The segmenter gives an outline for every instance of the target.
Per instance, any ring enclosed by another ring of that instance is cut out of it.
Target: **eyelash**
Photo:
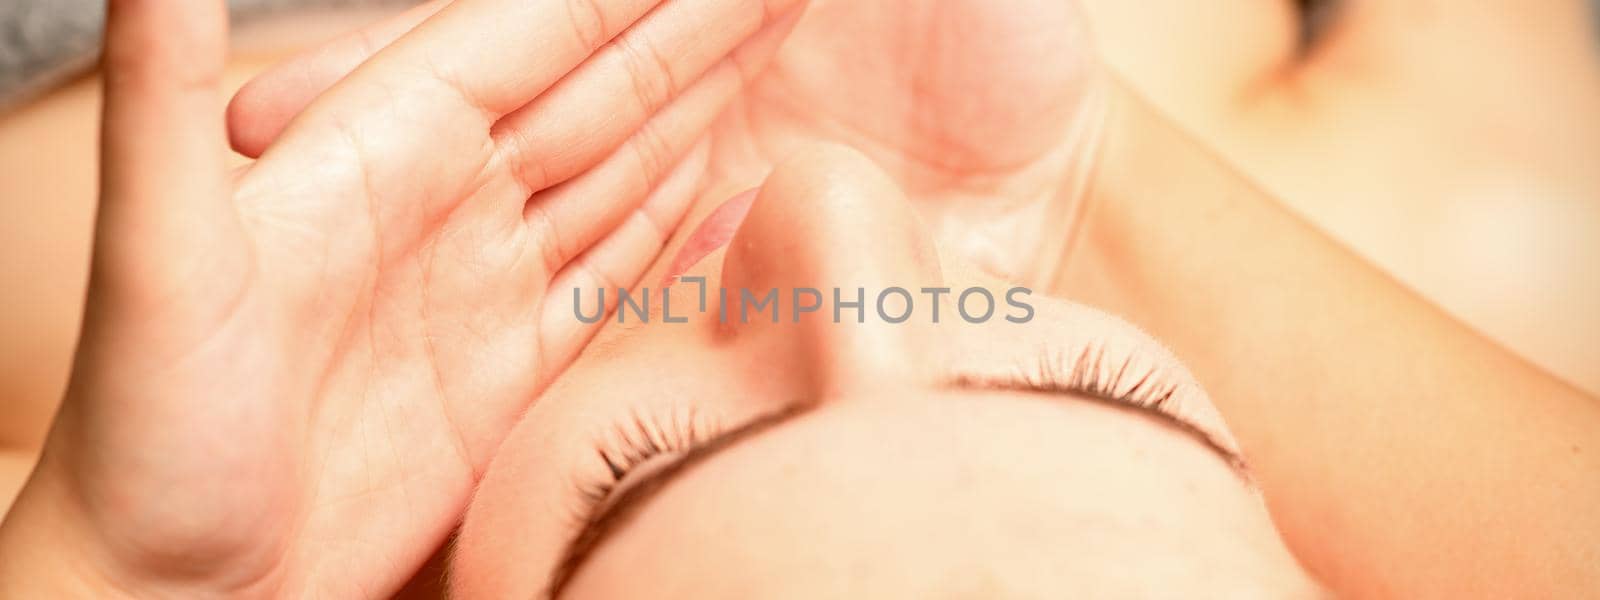
[[[612,428],[613,440],[599,440],[594,444],[597,456],[609,474],[577,485],[583,506],[574,515],[575,523],[584,523],[611,495],[632,470],[651,459],[665,454],[689,452],[705,441],[716,438],[723,429],[719,423],[703,423],[691,406],[683,418],[662,419],[659,414],[647,417],[636,410]],[[1103,347],[1093,346],[1081,351],[1074,361],[1066,361],[1059,353],[1045,353],[1034,363],[1021,365],[1008,376],[1000,377],[961,375],[956,380],[974,383],[996,383],[1066,390],[1105,398],[1119,403],[1151,407],[1162,411],[1177,389],[1176,384],[1150,384],[1160,379],[1157,367],[1149,366],[1131,372],[1132,357],[1124,361],[1113,374],[1103,369],[1107,354]],[[1117,392],[1132,376],[1139,376],[1138,382],[1121,392]]]
[[[607,476],[579,483],[578,490],[583,506],[574,515],[576,522],[583,523],[615,490],[620,483],[633,469],[655,457],[666,454],[688,452],[704,441],[715,437],[723,428],[716,422],[704,423],[692,406],[676,416],[664,419],[657,413],[647,417],[636,410],[627,419],[616,424],[611,432],[616,438],[612,440],[599,439],[594,444],[597,456],[607,470]]]
[[[1151,407],[1166,412],[1164,408],[1178,390],[1178,384],[1170,380],[1163,382],[1159,366],[1149,365],[1130,371],[1136,355],[1130,353],[1125,356],[1114,373],[1109,373],[1104,369],[1107,353],[1105,346],[1094,345],[1083,349],[1070,364],[1063,356],[1053,353],[1045,354],[1031,377],[1025,373],[1023,382],[1042,388],[1056,388],[1105,398],[1119,403]],[[1122,391],[1117,391],[1135,376],[1139,376],[1134,384]]]

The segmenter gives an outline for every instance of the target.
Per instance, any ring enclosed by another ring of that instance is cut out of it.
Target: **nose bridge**
[[[865,156],[847,148],[828,146],[808,150],[782,163],[770,176],[740,230],[730,244],[722,275],[729,293],[761,298],[776,292],[780,313],[776,324],[767,315],[732,324],[742,332],[770,334],[806,368],[818,389],[810,390],[820,396],[913,378],[929,346],[931,301],[919,290],[943,285],[938,255],[928,233],[896,184]]]

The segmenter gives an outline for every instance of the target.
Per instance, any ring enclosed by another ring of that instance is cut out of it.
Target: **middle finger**
[[[622,145],[652,117],[693,82],[763,28],[792,11],[800,0],[670,0],[657,8],[586,61],[546,93],[502,119],[492,130],[500,152],[529,195],[557,184],[585,170]]]

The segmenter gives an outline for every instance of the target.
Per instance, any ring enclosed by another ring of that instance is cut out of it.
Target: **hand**
[[[546,291],[577,285],[626,284],[649,264],[694,194],[707,153],[693,150],[697,137],[778,45],[793,0],[461,0],[435,13],[311,102],[253,165],[231,176],[223,171],[224,118],[216,84],[223,65],[226,14],[221,0],[112,0],[108,19],[102,193],[86,322],[67,395],[38,471],[0,533],[0,595],[51,596],[21,590],[50,565],[135,595],[278,595],[290,597],[388,596],[444,541],[506,429],[593,333]]]
[[[946,244],[997,275],[1044,288],[1054,280],[1082,202],[1104,112],[1100,92],[1104,82],[1081,16],[1072,2],[1057,0],[969,0],[910,4],[885,0],[818,0],[771,67],[712,130],[717,149],[705,194],[726,196],[758,184],[772,165],[803,145],[819,141],[840,143],[861,149],[898,179]],[[300,107],[362,60],[366,52],[403,33],[431,8],[425,7],[290,63],[247,86],[235,100],[230,120],[236,147],[248,155],[265,146]]]

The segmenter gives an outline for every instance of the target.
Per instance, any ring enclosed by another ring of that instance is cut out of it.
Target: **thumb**
[[[244,246],[237,217],[229,200],[224,121],[219,86],[227,45],[227,13],[223,0],[109,0],[104,55],[104,105],[102,118],[101,194],[96,232],[93,284],[100,291],[137,291],[165,302],[201,282],[215,282],[218,269],[237,270]]]

